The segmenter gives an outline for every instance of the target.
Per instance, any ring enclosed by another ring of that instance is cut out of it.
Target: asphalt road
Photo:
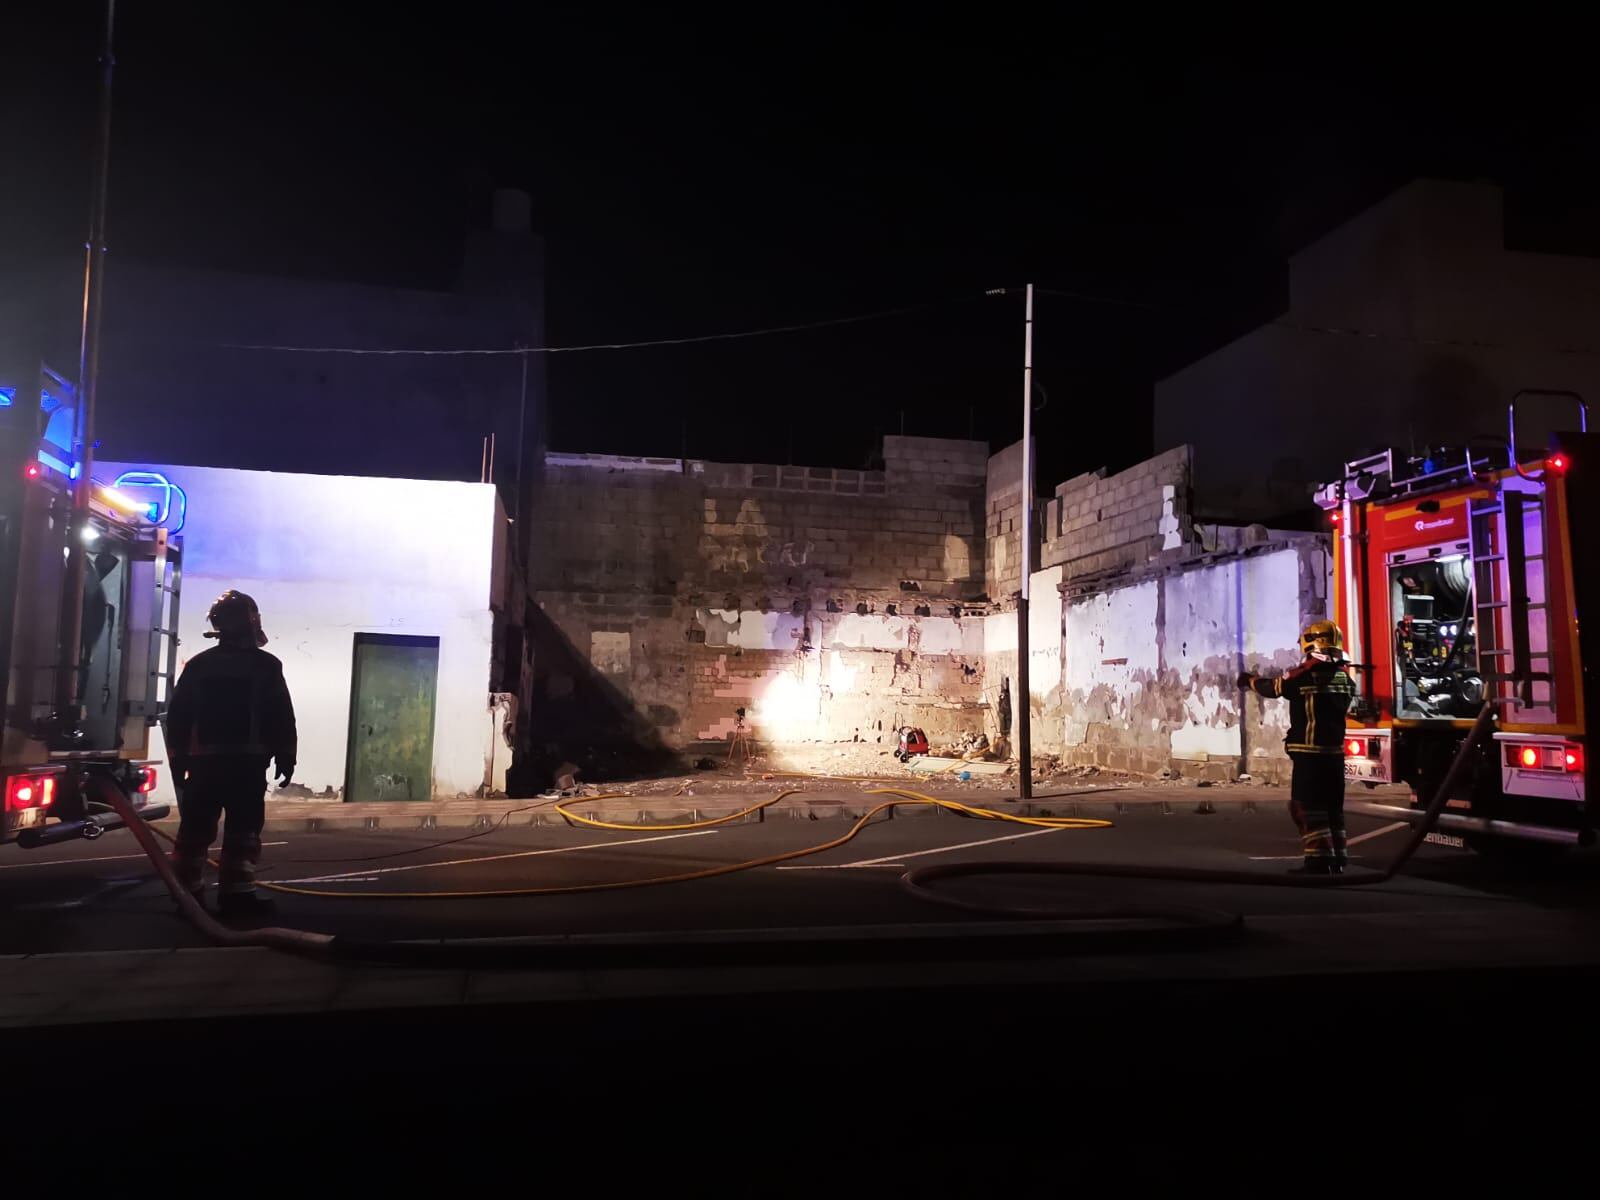
[[[375,985],[413,989],[413,1005],[282,1011],[273,1005],[328,969],[259,950],[172,956],[173,1019],[87,1023],[47,1031],[6,1031],[7,1077],[21,1094],[81,1104],[86,1081],[109,1080],[128,1103],[173,1116],[148,1128],[177,1136],[196,1107],[250,1101],[254,1161],[275,1162],[301,1144],[354,1156],[363,1182],[376,1166],[421,1170],[502,1169],[524,1186],[574,1162],[608,1176],[641,1133],[671,1136],[674,1154],[646,1160],[657,1175],[681,1155],[698,1182],[742,1146],[765,1157],[747,1181],[812,1163],[828,1181],[911,1137],[975,1163],[962,1190],[975,1195],[1054,1194],[1098,1159],[1116,1184],[1147,1177],[1193,1182],[1233,1151],[1256,1176],[1277,1147],[1283,1179],[1391,1179],[1388,1160],[1356,1154],[1354,1127],[1388,1128],[1411,1160],[1434,1163],[1434,1142],[1409,1136],[1492,1114],[1495,1138],[1515,1138],[1516,1113],[1545,1114],[1547,1105],[1505,1105],[1486,1096],[1559,1096],[1588,1045],[1583,1030],[1600,997],[1600,861],[1580,855],[1531,875],[1508,873],[1465,851],[1425,845],[1404,876],[1384,885],[1332,891],[1104,878],[1002,877],[941,884],[966,897],[1015,904],[1197,906],[1243,914],[1250,936],[1237,944],[996,958],[956,948],[926,961],[783,961],[733,965],[471,971],[459,980],[410,967],[359,967],[337,973],[353,998]],[[847,822],[785,819],[706,831],[604,832],[556,827],[507,829],[441,847],[449,832],[322,833],[271,838],[265,878],[340,896],[280,896],[282,925],[380,939],[888,925],[927,930],[975,916],[908,896],[898,881],[909,867],[949,861],[1085,861],[1286,871],[1299,841],[1271,791],[1256,810],[1197,814],[1189,803],[1126,808],[1109,829],[1046,832],[944,815],[885,821],[838,850],[714,879],[597,894],[506,899],[361,899],[377,890],[437,893],[630,880],[746,861],[838,838]],[[47,994],[124,956],[77,952],[200,947],[125,832],[32,853],[0,847],[0,954],[61,955],[17,961]],[[235,1016],[196,1016],[192,966],[233,963],[259,995]],[[1382,864],[1399,847],[1400,831],[1357,818],[1357,863]],[[1029,1149],[1045,1157],[1044,1183],[1008,1182],[1003,1173]],[[554,1132],[576,1119],[586,1127],[572,1140]]]
[[[972,921],[973,913],[922,901],[903,891],[898,880],[911,867],[958,860],[1093,861],[1168,866],[1246,868],[1272,875],[1293,866],[1297,839],[1272,794],[1255,813],[1231,809],[1198,816],[1188,803],[1170,812],[1130,805],[1109,829],[1044,831],[941,814],[897,817],[871,826],[848,845],[796,860],[705,880],[590,894],[466,899],[449,893],[556,887],[645,879],[709,869],[802,849],[840,836],[845,821],[776,820],[699,830],[612,832],[556,827],[504,829],[452,843],[449,831],[297,834],[269,839],[262,879],[326,895],[278,895],[281,925],[368,938],[420,938],[640,932]],[[1600,873],[1594,856],[1577,856],[1534,874],[1511,874],[1465,851],[1425,845],[1403,878],[1375,887],[1321,891],[1089,877],[989,877],[941,883],[947,893],[970,900],[1069,910],[1119,904],[1198,906],[1261,918],[1409,914],[1450,924],[1462,915],[1557,911],[1600,934]],[[128,834],[115,832],[96,841],[28,851],[0,847],[0,909],[12,917],[0,925],[0,954],[199,946],[202,939],[182,921]],[[1403,840],[1398,828],[1358,817],[1351,823],[1356,866],[1385,864]],[[379,893],[406,893],[405,899],[370,898]]]

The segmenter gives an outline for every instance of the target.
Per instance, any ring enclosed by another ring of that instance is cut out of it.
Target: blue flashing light
[[[10,407],[14,404],[16,391],[15,387],[0,387],[0,407],[6,408]]]
[[[79,464],[74,463],[68,472],[69,479],[74,481],[79,477],[80,469]]]
[[[168,525],[170,534],[180,533],[186,523],[187,511],[187,496],[184,490],[160,472],[134,470],[124,472],[114,480],[112,486],[126,493],[138,490],[158,493],[158,498],[150,503],[147,517],[152,523]]]
[[[40,463],[64,475],[68,475],[75,469],[75,465],[41,448],[37,458]]]
[[[145,515],[146,519],[154,523],[158,521],[161,508],[160,502],[152,502],[147,507]]]
[[[1431,457],[1424,459],[1422,465],[1422,470],[1423,474],[1432,474],[1436,469],[1436,465],[1433,459]]]

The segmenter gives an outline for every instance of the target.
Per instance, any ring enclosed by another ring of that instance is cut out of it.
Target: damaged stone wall
[[[983,509],[988,447],[981,443],[907,437],[886,439],[883,471],[550,454],[533,502],[532,567],[537,614],[532,741],[549,755],[576,755],[581,744],[607,743],[610,755],[665,759],[699,743],[725,740],[742,705],[753,735],[765,742],[890,738],[897,723],[921,724],[932,736],[982,728]]]
[[[900,725],[919,725],[936,743],[983,727],[983,618],[842,613],[783,614],[709,609],[695,615],[708,636],[690,687],[691,741],[720,742],[733,733],[736,707],[747,708],[747,726],[764,744],[779,745],[826,741],[892,742]]]
[[[1154,775],[1167,768],[1188,776],[1225,780],[1243,772],[1271,780],[1287,779],[1288,761],[1281,745],[1288,720],[1284,704],[1240,692],[1234,681],[1241,669],[1271,674],[1299,663],[1298,633],[1306,622],[1326,614],[1328,540],[1319,534],[1277,534],[1272,541],[1242,551],[1149,567],[1105,586],[1063,584],[1065,655],[1063,678],[1063,755],[1066,761]]]
[[[1189,503],[1193,450],[1182,445],[1110,477],[1103,470],[1080,475],[1059,485],[1043,506],[1041,566],[1061,566],[1067,579],[1126,569],[1162,556],[1185,552],[1193,541]]]

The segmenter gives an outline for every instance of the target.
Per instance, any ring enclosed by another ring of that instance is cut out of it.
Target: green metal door
[[[429,800],[432,794],[433,737],[435,720],[439,649],[438,638],[356,634],[355,639],[345,795],[346,802],[390,800]]]

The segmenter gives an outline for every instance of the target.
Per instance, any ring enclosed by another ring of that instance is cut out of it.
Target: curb
[[[265,833],[366,832],[418,832],[571,825],[544,800],[516,801],[453,800],[422,804],[399,802],[347,805],[340,802],[269,801]],[[1279,813],[1288,799],[1284,789],[1216,790],[1171,789],[1171,795],[1150,794],[1151,789],[1082,790],[1079,795],[1045,796],[1028,803],[970,794],[944,797],[1018,816],[1091,817],[1109,819],[1128,812],[1156,812],[1162,815],[1209,815],[1225,811]],[[729,816],[764,797],[758,794],[699,798],[660,796],[627,797],[589,803],[581,811],[602,820],[636,824],[660,824],[706,820]],[[843,788],[787,798],[738,824],[772,821],[858,819],[880,800]],[[963,818],[941,810],[908,807],[894,810],[889,819]]]

